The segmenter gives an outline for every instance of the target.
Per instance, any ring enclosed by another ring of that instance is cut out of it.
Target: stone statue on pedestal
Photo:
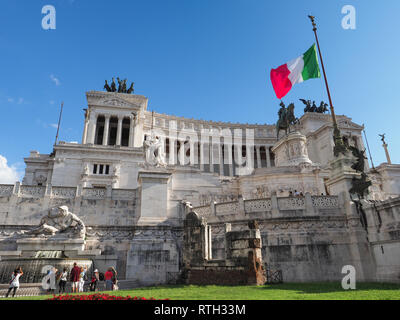
[[[127,91],[128,94],[130,94],[134,92],[134,82],[132,82],[131,85]]]
[[[350,167],[353,169],[357,171],[358,172],[364,172],[365,164],[365,160],[367,159],[365,156],[365,151],[366,150],[362,151],[355,147],[351,146],[349,146],[349,148],[354,156],[356,157],[356,162]]]
[[[118,77],[117,76],[118,85],[118,89],[117,89],[115,81],[115,79],[113,76],[111,86],[108,83],[106,79],[105,81],[104,90],[105,88],[107,92],[112,92],[125,93],[130,94],[134,92],[134,82],[132,82],[130,87],[128,89],[127,86],[127,79],[122,80]]]
[[[278,140],[279,136],[279,132],[281,129],[285,130],[285,134],[287,135],[289,129],[289,134],[290,132],[290,125],[295,125],[298,121],[294,114],[294,109],[295,107],[293,103],[289,104],[287,108],[286,108],[284,103],[281,101],[280,105],[281,107],[278,112],[279,119],[278,120],[276,125],[277,137]]]
[[[104,90],[105,88],[107,92],[111,92],[112,91],[110,86],[108,84],[107,80],[105,80]]]
[[[22,233],[26,235],[47,236],[45,235],[53,236],[57,234],[65,234],[69,237],[83,239],[86,234],[86,229],[85,225],[81,219],[71,212],[69,210],[67,206],[60,206],[49,210],[47,215],[42,218],[40,224],[36,227],[29,231]]]
[[[89,175],[90,171],[89,166],[87,163],[84,167],[83,174],[85,175]]]
[[[144,145],[146,154],[146,163],[153,166],[160,167],[164,167],[167,165],[165,160],[165,156],[163,148],[163,144],[160,138],[152,133],[151,137],[148,139],[144,141]]]
[[[116,92],[116,86],[115,79],[113,76],[111,86],[111,92]]]
[[[325,101],[321,101],[320,105],[318,108],[314,100],[311,104],[311,100],[299,99],[305,106],[304,113],[308,112],[323,113],[327,112],[328,110],[327,106],[329,105],[324,102]]]

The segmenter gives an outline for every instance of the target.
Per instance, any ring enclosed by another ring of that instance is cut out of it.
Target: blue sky
[[[104,80],[117,76],[135,82],[135,93],[149,97],[149,108],[160,112],[201,119],[247,123],[276,123],[279,105],[269,80],[270,70],[302,54],[315,41],[307,15],[311,13],[317,17],[319,37],[336,113],[347,115],[360,125],[364,122],[375,165],[386,160],[378,133],[386,133],[393,163],[400,163],[399,107],[400,95],[398,80],[400,43],[397,39],[397,33],[400,28],[400,0],[374,1],[349,0],[345,1],[291,0],[272,1],[258,0],[171,0],[121,1],[64,0],[28,1],[2,1],[0,13],[0,155],[7,159],[9,167],[23,172],[23,157],[28,156],[31,149],[47,154],[52,151],[61,100],[65,104],[59,140],[81,142],[83,123],[83,109],[86,105],[85,91],[103,90]],[[303,107],[298,98],[328,101],[322,78],[296,85],[283,100],[288,103],[295,102],[297,116],[301,116]],[[48,3],[56,7],[56,30],[42,30],[42,7]],[[355,6],[357,22],[356,30],[344,30],[341,25],[343,6],[349,4]]]

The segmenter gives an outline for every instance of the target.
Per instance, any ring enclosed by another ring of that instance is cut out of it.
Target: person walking
[[[114,268],[110,267],[105,274],[104,277],[106,284],[106,290],[108,291],[112,291],[113,289],[113,279],[114,275],[112,271],[112,269]]]
[[[22,268],[20,267],[18,267],[18,268],[14,270],[14,272],[11,277],[11,279],[8,291],[6,295],[6,297],[7,299],[9,295],[12,290],[13,290],[12,298],[13,296],[14,298],[17,290],[18,290],[20,283],[19,285],[19,280],[20,278],[23,274]]]
[[[59,282],[59,292],[60,294],[65,293],[65,285],[66,287],[68,273],[67,268],[64,268],[62,273],[61,274]]]
[[[98,269],[96,269],[93,274],[91,279],[90,286],[90,291],[96,291],[97,287],[97,284],[100,279],[99,278],[99,273]]]
[[[118,286],[117,282],[118,284],[117,276],[117,272],[114,267],[111,267],[113,275],[112,281],[113,283],[113,290],[118,290]]]
[[[72,283],[72,292],[73,292],[77,293],[78,291],[80,276],[80,272],[81,272],[79,267],[78,267],[76,262],[75,262],[70,274],[70,280]]]
[[[84,288],[85,278],[87,270],[87,267],[81,267],[80,271],[79,280],[79,292],[84,292]]]

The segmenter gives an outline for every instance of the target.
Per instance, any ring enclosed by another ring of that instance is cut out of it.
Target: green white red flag
[[[321,76],[318,61],[315,44],[313,44],[304,54],[297,58],[292,60],[287,63],[276,68],[271,70],[270,75],[271,81],[275,92],[278,99],[280,99],[286,95],[290,91],[294,84],[299,83],[312,78],[320,78]]]

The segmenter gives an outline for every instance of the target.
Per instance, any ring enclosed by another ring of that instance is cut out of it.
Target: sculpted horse
[[[285,130],[285,134],[287,135],[289,129],[289,134],[290,132],[290,125],[294,125],[298,122],[298,118],[296,118],[294,114],[294,110],[295,106],[294,103],[289,104],[287,108],[286,108],[284,103],[282,101],[280,104],[281,107],[278,113],[279,118],[276,125],[277,137],[278,140],[279,136],[279,131],[281,130]]]

